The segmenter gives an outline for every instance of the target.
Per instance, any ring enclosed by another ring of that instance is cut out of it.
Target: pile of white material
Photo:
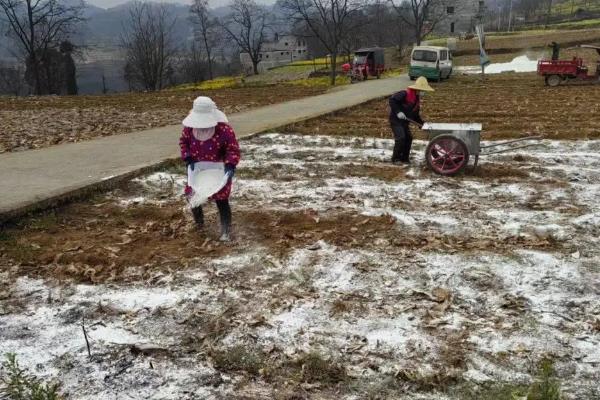
[[[516,72],[520,73],[529,72],[535,72],[537,68],[538,59],[532,60],[526,55],[515,57],[512,61],[505,63],[493,63],[485,67],[485,74],[496,74],[506,72]],[[468,74],[477,74],[481,73],[481,66],[466,66],[464,67],[459,67],[455,68],[457,71]]]
[[[492,74],[506,72],[535,72],[537,69],[538,60],[531,60],[525,55],[514,58],[511,62],[505,63],[496,63],[488,65],[485,69],[485,72]]]

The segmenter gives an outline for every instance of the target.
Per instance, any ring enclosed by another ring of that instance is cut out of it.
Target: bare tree
[[[447,17],[446,0],[389,0],[396,11],[398,16],[401,21],[412,28],[416,40],[416,44],[420,45],[424,37],[433,32],[437,25]]]
[[[131,86],[151,91],[163,89],[168,83],[170,74],[174,69],[174,64],[177,51],[173,38],[173,28],[176,22],[175,18],[170,16],[167,7],[163,4],[144,3],[137,1],[130,7],[128,23],[123,27],[121,42],[126,54],[126,78]]]
[[[231,11],[229,15],[220,23],[229,38],[235,42],[242,52],[247,53],[252,63],[254,74],[258,74],[258,64],[260,61],[260,53],[263,45],[266,40],[271,17],[264,7],[259,5],[253,0],[234,0],[230,5]]]
[[[196,38],[200,40],[202,44],[201,49],[205,52],[208,69],[208,73],[209,79],[213,79],[213,74],[214,50],[218,43],[220,38],[218,27],[218,23],[216,19],[211,17],[208,6],[208,0],[194,0],[190,10],[192,23],[194,24]]]
[[[289,17],[294,19],[298,23],[304,24],[329,52],[331,57],[330,78],[331,85],[335,85],[336,75],[337,59],[344,41],[355,26],[354,22],[361,20],[352,18],[360,9],[362,5],[361,0],[281,0],[279,4],[288,13]]]
[[[83,2],[73,5],[62,4],[59,0],[0,0],[0,8],[3,12],[8,28],[7,36],[13,38],[19,51],[19,55],[25,59],[33,85],[34,93],[39,95],[44,93],[44,86],[48,87],[50,82],[44,82],[43,69],[48,68],[50,51],[56,51],[62,42],[69,39],[69,35],[73,34],[78,24],[84,20],[82,14],[84,6]]]
[[[206,75],[208,68],[208,64],[199,48],[195,42],[192,42],[189,49],[182,56],[179,62],[179,73],[184,83],[185,82],[200,82],[206,79]]]
[[[0,64],[0,94],[9,94],[17,96],[21,95],[25,92],[25,88],[24,71],[22,67],[18,65],[14,65],[12,66]]]

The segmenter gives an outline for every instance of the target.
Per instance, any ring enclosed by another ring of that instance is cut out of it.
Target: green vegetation
[[[515,384],[511,383],[484,385],[476,385],[472,383],[465,383],[452,388],[449,393],[458,397],[462,400],[478,400],[482,399],[489,400],[561,400],[561,396],[560,383],[556,376],[552,360],[548,359],[543,359],[539,364],[537,375],[531,385]]]
[[[348,378],[344,366],[334,360],[325,358],[320,353],[313,351],[302,355],[294,364],[300,371],[299,377],[301,382],[311,383],[332,384],[345,381]]]
[[[556,378],[556,374],[552,360],[548,359],[543,359],[540,364],[538,375],[534,383],[531,385],[527,394],[527,400],[560,400],[562,396],[561,397],[560,381]]]
[[[555,3],[552,7],[552,15],[563,15],[568,16],[573,15],[579,10],[583,10],[589,12],[596,12],[600,11],[600,3],[592,1],[586,0],[568,0],[559,3]]]
[[[293,86],[316,87],[330,87],[330,76],[323,76],[321,77],[308,78],[302,79],[296,79],[285,83]],[[346,85],[350,83],[349,79],[343,74],[338,74],[336,78],[336,82],[335,86],[341,86]]]
[[[0,398],[7,400],[60,400],[61,398],[58,393],[58,389],[59,385],[55,383],[48,383],[41,380],[36,377],[31,375],[24,369],[20,368],[15,354],[6,354],[6,360],[2,364],[2,373],[0,376]]]
[[[263,354],[256,350],[243,345],[239,345],[228,349],[218,351],[214,349],[211,353],[215,368],[221,371],[228,372],[234,371],[241,372],[242,371],[254,376],[259,374],[260,370],[264,367],[265,363]]]
[[[587,29],[596,28],[600,28],[600,19],[590,19],[586,20],[570,22],[567,22],[551,25],[551,28],[558,29],[568,30]]]

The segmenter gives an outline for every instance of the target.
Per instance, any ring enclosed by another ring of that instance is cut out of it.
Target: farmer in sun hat
[[[434,92],[425,77],[419,77],[414,84],[403,90],[396,93],[389,98],[390,113],[389,118],[391,128],[394,135],[395,143],[392,158],[392,162],[396,164],[409,164],[409,156],[413,138],[409,126],[411,122],[421,125],[424,123],[420,116],[420,101],[425,92]]]
[[[229,177],[226,185],[218,192],[209,198],[215,201],[220,214],[222,241],[230,241],[232,216],[229,200],[232,184],[232,179],[237,165],[240,160],[240,149],[235,134],[224,113],[219,110],[213,100],[208,97],[201,96],[194,100],[192,109],[188,115],[183,121],[183,131],[179,142],[181,150],[181,157],[189,169],[199,168],[224,167],[225,174]],[[204,218],[202,206],[192,207],[194,219],[199,228],[203,228]],[[194,193],[189,181],[185,189],[185,194],[191,197]]]

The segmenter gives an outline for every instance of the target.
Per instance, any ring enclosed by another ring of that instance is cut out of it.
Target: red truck
[[[538,60],[537,73],[544,77],[546,85],[554,87],[566,82],[571,81],[593,82],[600,83],[600,60],[597,61],[596,70],[594,74],[589,74],[588,67],[583,64],[583,59],[574,56],[572,60]],[[600,56],[600,46],[582,45],[578,48],[594,49]]]

